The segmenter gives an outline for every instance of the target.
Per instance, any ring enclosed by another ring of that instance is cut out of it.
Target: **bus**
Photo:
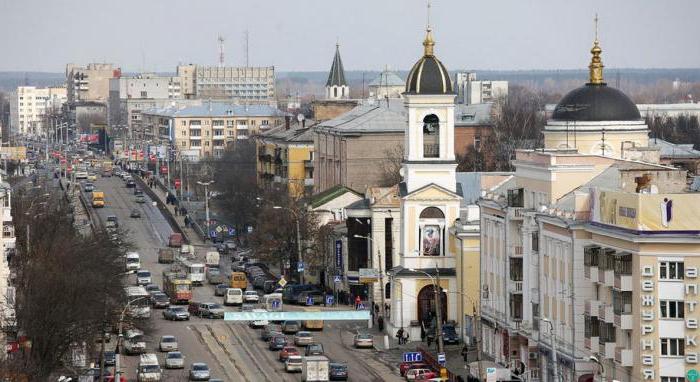
[[[129,286],[125,288],[126,292],[128,306],[127,313],[131,318],[150,318],[151,314],[150,303],[150,295],[144,286]]]
[[[163,284],[163,290],[168,296],[171,304],[188,304],[192,299],[192,293],[191,280],[181,273],[164,271],[162,280]]]
[[[302,322],[302,326],[307,330],[319,330],[317,331],[323,330],[324,325],[324,321],[322,320],[303,320]],[[305,306],[304,311],[309,312],[321,312],[320,308],[306,307]]]
[[[233,272],[231,273],[230,282],[230,288],[238,288],[244,291],[247,289],[248,285],[248,280],[245,272]]]
[[[205,278],[205,264],[197,262],[193,262],[187,259],[180,258],[180,262],[190,281],[192,285],[196,285],[200,286],[203,285]]]

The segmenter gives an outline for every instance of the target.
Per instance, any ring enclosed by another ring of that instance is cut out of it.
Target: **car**
[[[97,180],[97,178],[96,174],[89,174],[87,178],[89,181],[93,182]]]
[[[399,366],[400,375],[403,377],[405,376],[408,370],[416,368],[427,368],[430,366],[425,363],[421,361],[422,362],[402,362]]]
[[[262,327],[268,324],[268,321],[263,319],[257,319],[259,320],[254,320],[249,322],[249,326],[252,328],[257,328]],[[253,309],[253,311],[251,312],[258,313],[264,313],[268,311],[264,309]]]
[[[295,347],[291,346],[286,346],[281,349],[281,350],[279,354],[279,360],[283,362],[285,362],[287,358],[294,355],[299,356],[300,354],[299,350]]]
[[[143,191],[140,188],[136,187],[134,189],[134,195],[138,196],[139,195],[143,195]]]
[[[309,356],[322,355],[324,354],[323,345],[319,343],[312,343],[308,345],[307,346],[305,350],[305,356]]]
[[[306,346],[313,343],[314,339],[311,333],[307,331],[300,331],[296,333],[294,337],[294,341],[295,345],[300,346]]]
[[[78,180],[82,179],[86,179],[88,178],[88,174],[87,171],[76,171],[75,174],[75,179]]]
[[[255,310],[255,304],[245,303],[244,302],[241,306],[241,312],[248,312],[253,311],[254,308]]]
[[[119,225],[117,216],[113,215],[109,215],[108,217],[107,215],[106,224],[107,228],[118,228]]]
[[[283,349],[287,344],[287,340],[286,336],[282,335],[274,335],[276,336],[272,336],[268,342],[268,346],[269,350],[273,350],[274,351]]]
[[[210,371],[208,365],[205,363],[198,362],[192,364],[190,368],[189,375],[189,379],[192,381],[208,381],[210,378]]]
[[[372,348],[373,346],[373,337],[371,334],[363,333],[359,333],[354,336],[353,343],[355,348]]]
[[[303,368],[303,358],[299,355],[291,355],[286,359],[285,364],[285,371],[289,373],[294,372],[301,372]]]
[[[180,369],[184,368],[184,357],[181,352],[177,351],[171,351],[166,354],[165,359],[165,369]]]
[[[224,284],[219,284],[215,286],[214,291],[214,295],[217,296],[224,296],[226,293],[227,288],[228,290],[228,285]]]
[[[133,218],[140,218],[141,216],[141,214],[139,210],[137,209],[133,209],[130,214],[130,217]]]
[[[306,291],[299,293],[297,300],[297,304],[302,305],[312,305],[323,304],[325,299],[324,293],[320,291]],[[310,297],[312,300],[312,304],[307,304]]]
[[[132,188],[136,187],[136,184],[134,180],[130,179],[126,181],[126,187],[128,188]]]
[[[159,287],[155,284],[150,283],[146,285],[145,288],[148,293],[152,295],[156,293],[162,293],[162,292]]]
[[[223,283],[225,279],[224,276],[220,270],[221,269],[209,267],[206,271],[206,278],[209,284],[213,284],[214,285],[218,284]]]
[[[214,319],[219,318],[223,319],[225,310],[224,310],[223,306],[217,303],[201,303],[198,309],[197,313],[200,317],[205,318],[212,318]]]
[[[146,201],[146,199],[144,195],[138,195],[137,197],[136,195],[135,202],[138,203],[145,203]]]
[[[301,330],[301,323],[298,321],[284,321],[282,324],[282,332],[285,333],[290,334],[294,334],[300,330]]]
[[[170,335],[162,335],[159,344],[159,348],[161,352],[177,351],[178,349],[178,344],[177,340],[174,336]]]
[[[264,326],[264,327],[261,331],[261,339],[265,341],[269,341],[269,338],[275,334],[282,334],[280,325],[271,323],[269,324]]]
[[[455,326],[450,324],[443,324],[442,328],[443,338],[443,343],[448,344],[458,344],[460,341],[459,336],[456,331]],[[426,333],[427,340],[431,342],[435,342],[435,336],[437,329],[434,327],[427,329],[427,335]]]
[[[136,284],[139,285],[146,285],[151,283],[152,281],[151,273],[150,271],[141,269],[137,271],[136,276]]]
[[[423,379],[435,378],[439,375],[433,370],[429,368],[414,368],[416,369],[411,369],[406,372],[405,377],[407,381],[413,381]]]
[[[113,351],[105,351],[103,355],[104,361],[105,366],[114,366],[116,362],[116,353]]]
[[[83,186],[84,193],[85,192],[90,192],[94,191],[95,187],[93,183],[85,183]]]
[[[259,302],[259,296],[257,292],[255,291],[249,290],[244,292],[243,298],[244,302],[255,302],[255,303]]]
[[[179,306],[170,306],[163,311],[163,315],[165,319],[174,321],[181,320],[190,320],[190,314],[185,307]]]
[[[329,362],[329,380],[348,380],[348,364],[341,362]]]
[[[169,307],[170,304],[169,297],[165,294],[161,292],[156,292],[158,293],[153,293],[151,296],[151,305],[155,308],[160,308],[160,309]]]

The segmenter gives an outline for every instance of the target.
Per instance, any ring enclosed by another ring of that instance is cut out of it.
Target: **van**
[[[184,241],[181,233],[172,233],[169,238],[169,247],[181,247]]]
[[[140,359],[137,370],[137,382],[150,382],[161,381],[162,374],[158,360],[156,354],[150,353],[145,354],[141,354]]]
[[[125,256],[125,260],[126,264],[125,266],[127,271],[136,270],[140,269],[140,255],[136,252],[127,252]]]
[[[242,305],[243,301],[243,291],[239,288],[227,288],[226,293],[224,297],[224,305]]]
[[[140,354],[144,352],[146,347],[146,343],[145,338],[143,334],[140,330],[127,330],[126,334],[124,337],[124,351],[128,354]]]

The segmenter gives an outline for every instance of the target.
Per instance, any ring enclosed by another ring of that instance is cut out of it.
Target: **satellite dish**
[[[296,118],[297,118],[298,122],[300,122],[304,121],[305,118],[303,114],[301,113],[299,113]]]

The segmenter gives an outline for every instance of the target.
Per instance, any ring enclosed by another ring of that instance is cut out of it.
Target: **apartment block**
[[[46,134],[45,127],[47,120],[47,115],[60,113],[62,106],[67,100],[67,91],[65,87],[57,87],[39,88],[32,86],[19,86],[10,99],[10,118],[11,130],[13,134],[28,135],[42,135]]]
[[[508,92],[508,81],[477,80],[476,72],[461,72],[456,74],[455,79],[455,89],[457,96],[456,102],[469,105],[474,104],[478,104],[494,102],[497,98],[507,96]]]
[[[67,102],[71,103],[88,102],[98,102],[107,103],[109,96],[109,80],[113,78],[119,78],[121,75],[121,69],[115,67],[109,63],[92,63],[84,67],[73,64],[67,64],[66,71]]]
[[[187,98],[216,99],[214,100],[228,99],[243,100],[258,103],[268,103],[274,101],[275,95],[275,72],[273,66],[265,67],[226,67],[193,65],[178,65],[177,70],[177,76],[181,78],[182,94]]]

